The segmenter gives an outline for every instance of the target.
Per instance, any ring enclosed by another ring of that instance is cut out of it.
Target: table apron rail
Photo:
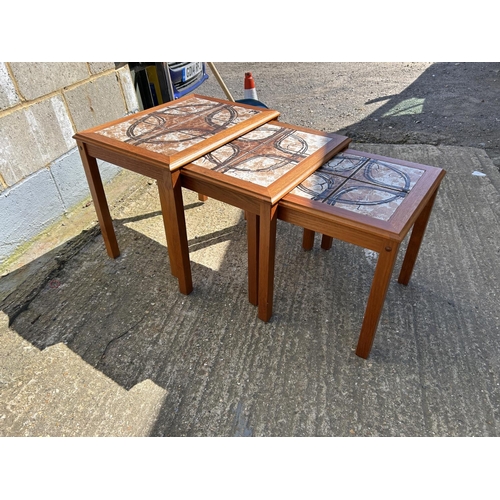
[[[256,214],[260,213],[261,202],[253,197],[251,194],[247,195],[241,192],[236,192],[228,189],[224,189],[218,186],[184,175],[181,169],[181,182],[183,187],[209,197],[236,207]]]
[[[300,227],[304,228],[371,250],[375,251],[380,253],[385,247],[387,241],[393,241],[397,242],[399,238],[385,234],[380,234],[376,235],[371,232],[360,229],[353,231],[340,224],[335,224],[335,222],[326,220],[320,217],[314,217],[280,203],[278,206],[278,219],[291,223]]]
[[[129,157],[123,155],[98,146],[87,143],[84,146],[89,156],[108,162],[112,164],[152,178],[159,179],[164,171],[167,167],[162,168],[158,166],[152,165],[146,162]]]

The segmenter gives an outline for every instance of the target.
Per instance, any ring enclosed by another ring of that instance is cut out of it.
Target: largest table
[[[346,147],[350,141],[345,137],[316,131],[272,121],[279,116],[280,112],[192,94],[175,101],[77,133],[75,136],[86,174],[108,255],[115,259],[120,253],[96,159],[103,160],[157,180],[172,274],[178,279],[180,293],[189,294],[193,289],[181,186],[189,188],[245,210],[249,227],[249,301],[259,306],[258,316],[266,322],[272,313],[273,282],[277,207],[279,200],[304,180],[324,162]]]
[[[74,136],[80,153],[108,255],[115,259],[120,253],[96,159],[103,160],[157,180],[172,274],[178,278],[180,292],[187,295],[193,290],[180,179],[180,168],[187,163],[278,116],[276,111],[235,104],[228,101],[191,94],[175,101],[80,132]]]

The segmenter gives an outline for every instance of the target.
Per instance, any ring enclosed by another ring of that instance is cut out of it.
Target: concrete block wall
[[[132,79],[128,66],[115,67],[114,62],[31,62],[0,62],[0,266],[21,247],[42,232],[90,194],[76,144],[72,137],[75,133],[137,111],[139,106]],[[100,161],[100,168],[104,181],[108,181],[119,172],[119,168]]]

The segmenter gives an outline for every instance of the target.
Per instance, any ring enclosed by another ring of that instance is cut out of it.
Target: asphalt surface
[[[235,100],[244,97],[244,73],[249,70],[253,74],[259,99],[269,107],[280,110],[283,121],[327,131],[343,133],[359,143],[444,145],[481,148],[485,150],[496,166],[500,168],[500,63],[414,62],[386,63],[214,63]],[[202,90],[209,95],[224,97],[215,79],[211,77]]]
[[[327,131],[347,131],[367,139],[378,133],[378,143],[356,142],[358,149],[445,168],[448,173],[442,185],[411,282],[407,288],[392,281],[370,358],[366,361],[353,354],[377,257],[364,249],[336,241],[328,253],[319,248],[319,239],[311,253],[301,250],[301,228],[279,222],[278,226],[274,315],[269,323],[258,321],[255,307],[248,303],[246,273],[246,224],[242,212],[211,199],[200,204],[195,193],[184,192],[194,290],[188,297],[179,294],[175,278],[170,275],[156,183],[125,171],[108,188],[121,254],[115,261],[107,257],[91,204],[81,208],[47,237],[59,242],[50,251],[40,242],[40,255],[0,278],[0,306],[10,325],[5,335],[17,341],[19,366],[32,348],[43,351],[60,344],[93,370],[84,377],[103,377],[129,392],[148,379],[165,394],[159,405],[153,401],[143,419],[149,423],[143,436],[500,436],[500,321],[497,308],[500,291],[500,175],[492,159],[498,146],[493,133],[456,136],[457,143],[444,143],[461,122],[448,126],[444,119],[428,123],[425,117],[439,112],[415,100],[412,115],[386,116],[387,111],[412,98],[409,89],[435,81],[440,65],[422,64],[371,65],[288,65],[216,63],[217,68],[236,98],[242,98],[243,73],[253,71],[260,100],[282,111],[281,120]],[[38,419],[46,420],[46,428],[32,422],[38,398],[47,398],[47,377],[39,384],[38,350],[14,374],[5,371],[0,386],[1,435],[55,435],[62,418],[75,424],[65,426],[67,435],[100,435],[101,427],[77,426],[72,405],[92,409],[96,398],[79,392],[65,399],[50,417],[38,412]],[[490,76],[482,82],[498,86],[498,65],[467,66],[460,75]],[[497,108],[494,101],[478,126],[488,131]],[[197,93],[225,97],[213,79]],[[64,374],[78,382],[83,371],[75,368]],[[130,435],[120,426],[107,429],[108,434]],[[412,144],[407,134],[423,142]],[[442,132],[433,135],[435,122]],[[449,73],[461,65],[449,64]],[[464,101],[463,108],[476,109]],[[459,96],[451,100],[459,107]]]

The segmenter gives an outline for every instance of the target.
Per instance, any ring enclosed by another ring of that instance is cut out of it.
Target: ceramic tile
[[[238,162],[249,153],[256,149],[264,141],[271,140],[282,128],[271,124],[265,124],[239,138],[232,141],[191,163],[220,172],[226,172],[234,162]]]
[[[344,177],[349,177],[356,173],[370,158],[365,157],[345,152],[339,154],[321,166],[321,169]]]
[[[368,160],[351,178],[393,189],[409,192],[418,180],[423,175],[424,170],[379,160]]]
[[[313,174],[295,189],[291,193],[374,218],[387,221],[392,216],[407,194],[424,174],[424,170],[354,154],[347,151],[339,154],[324,164]]]
[[[293,194],[317,201],[324,201],[336,191],[346,180],[346,178],[333,174],[325,169],[320,168],[306,179],[306,180],[290,192]]]
[[[325,145],[332,139],[323,135],[318,135],[296,130],[291,128],[268,124],[262,126],[232,142],[193,162],[193,164],[214,170],[242,180],[266,187],[270,185],[289,171],[300,162]]]
[[[99,134],[161,154],[172,155],[199,143],[217,133],[251,118],[260,113],[260,111],[239,106],[202,99],[203,98],[194,97],[188,100],[180,102],[141,116],[132,118],[98,131]]]
[[[330,197],[325,200],[327,204],[360,214],[366,215],[374,218],[386,221],[391,217],[402,202],[406,195],[404,191],[389,189],[385,187],[358,181],[355,179],[347,179]]]

